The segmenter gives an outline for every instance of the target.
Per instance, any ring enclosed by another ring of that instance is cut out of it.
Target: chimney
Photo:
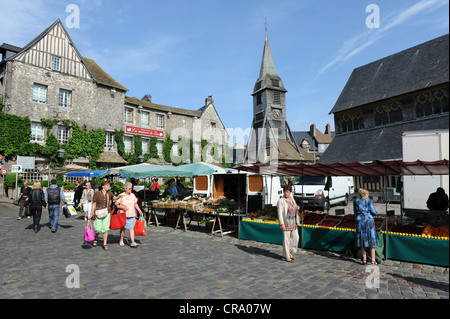
[[[315,133],[316,127],[315,129],[315,124],[312,124],[310,127],[310,135],[313,137],[315,137],[316,133],[315,135],[316,131]]]
[[[141,99],[144,101],[146,101],[152,103],[152,96],[148,94],[147,94]]]
[[[208,96],[205,100],[205,106],[209,106],[207,105],[212,104],[214,105],[214,100],[211,94],[210,96]]]
[[[325,131],[325,135],[331,136],[331,132],[330,125],[329,122],[326,126]]]

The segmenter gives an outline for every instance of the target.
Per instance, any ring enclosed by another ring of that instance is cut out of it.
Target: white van
[[[348,204],[349,196],[355,192],[353,177],[351,176],[331,176],[331,185],[328,191],[324,189],[327,181],[327,177],[297,176],[294,181],[294,198],[299,206],[303,205],[304,208],[309,208],[329,211],[330,205],[341,203],[345,206]]]

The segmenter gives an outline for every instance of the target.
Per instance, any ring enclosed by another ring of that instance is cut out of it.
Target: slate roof
[[[449,82],[449,34],[440,37],[363,66],[358,68],[354,69],[348,81],[340,95],[330,114],[353,108],[370,103],[390,98],[411,92]]]
[[[190,110],[181,108],[173,107],[157,104],[139,99],[134,97],[125,96],[125,102],[131,104],[145,106],[149,108],[159,110],[165,112],[170,112],[174,114],[179,114],[187,116],[196,117],[201,117],[202,114],[204,109],[203,107],[199,110]]]
[[[333,141],[320,158],[319,163],[326,164],[341,162],[341,163],[358,162],[370,162],[374,160],[400,160],[403,158],[402,141],[402,134],[406,131],[435,130],[449,129],[448,114],[444,114],[441,116],[434,116],[434,117],[376,128],[339,134],[335,136]]]

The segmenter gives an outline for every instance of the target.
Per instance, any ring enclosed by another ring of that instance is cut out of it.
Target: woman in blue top
[[[358,193],[362,196],[354,201],[354,213],[356,217],[355,225],[356,231],[356,246],[361,247],[361,251],[363,260],[363,264],[366,264],[366,247],[369,247],[370,251],[370,256],[373,264],[377,264],[375,258],[375,247],[379,247],[378,237],[375,228],[375,223],[372,215],[377,215],[373,202],[369,197],[369,191],[361,188]]]

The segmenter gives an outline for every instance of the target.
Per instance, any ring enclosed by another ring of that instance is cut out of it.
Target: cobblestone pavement
[[[236,239],[236,235],[212,236],[196,226],[189,232],[164,226],[160,227],[150,226],[146,237],[138,237],[139,248],[119,247],[119,231],[111,231],[108,240],[109,251],[104,251],[100,242],[96,248],[83,242],[83,230],[86,224],[82,217],[60,218],[58,232],[52,233],[48,227],[48,210],[43,211],[41,230],[37,234],[31,229],[32,219],[16,220],[18,207],[6,202],[0,202],[0,298],[107,298],[204,299],[322,299],[346,298],[351,299],[449,299],[449,277],[448,268],[388,260],[379,265],[379,287],[374,286],[376,271],[360,264],[359,260],[324,251],[299,250],[294,263],[288,263],[280,259],[281,246]],[[73,288],[77,283],[79,278],[79,288]]]

